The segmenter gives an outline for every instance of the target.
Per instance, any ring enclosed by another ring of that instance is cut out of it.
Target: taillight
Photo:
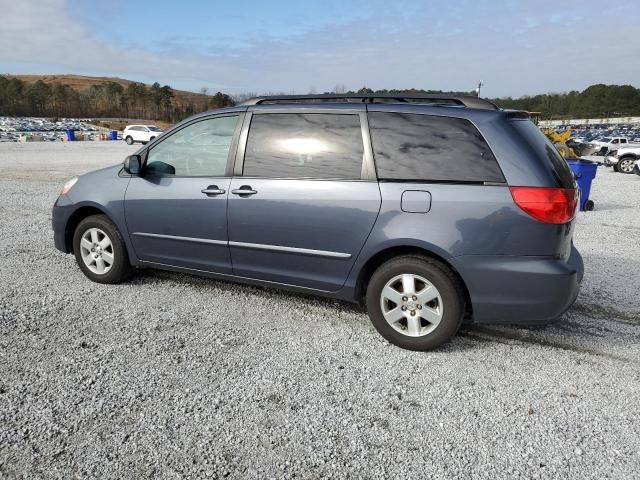
[[[555,224],[564,224],[570,221],[575,217],[579,200],[578,189],[551,188],[545,187],[518,187],[509,187],[515,203],[525,212],[536,220],[546,223]]]

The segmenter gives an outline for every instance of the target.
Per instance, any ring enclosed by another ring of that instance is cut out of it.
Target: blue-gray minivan
[[[571,242],[580,192],[566,163],[525,112],[501,110],[488,101],[472,97],[376,95],[265,96],[235,107],[195,115],[167,131],[117,165],[82,175],[68,182],[53,207],[54,244],[61,251],[74,254],[81,271],[92,281],[109,284],[124,281],[136,268],[153,268],[192,273],[217,279],[290,289],[364,304],[376,329],[391,343],[412,350],[430,350],[451,338],[464,320],[477,323],[542,324],[559,318],[576,300],[583,273],[582,258]]]

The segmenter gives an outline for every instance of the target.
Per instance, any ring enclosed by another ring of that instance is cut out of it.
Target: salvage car
[[[634,168],[634,164],[639,157],[640,159],[640,146],[622,148],[608,153],[605,158],[604,164],[608,166],[612,166],[615,171],[628,174],[633,173]]]
[[[117,165],[80,176],[66,183],[53,208],[54,244],[61,251],[74,254],[80,270],[92,281],[110,285],[125,280],[139,267],[192,273],[222,280],[276,287],[364,304],[375,329],[391,343],[410,350],[429,350],[451,339],[464,320],[477,323],[543,324],[558,318],[575,302],[585,268],[572,240],[579,196],[575,179],[566,162],[524,112],[500,110],[491,102],[474,97],[377,95],[338,95],[262,97],[235,107],[200,114],[182,122]]]

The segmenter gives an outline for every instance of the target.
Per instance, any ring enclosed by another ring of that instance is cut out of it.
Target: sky
[[[332,91],[337,84],[348,89],[414,88],[459,91],[472,91],[480,79],[484,82],[481,96],[498,97],[581,90],[594,83],[640,85],[640,0],[555,0],[316,0],[226,1],[210,0],[118,0],[100,1],[78,0],[0,0],[0,73],[21,74],[73,74],[120,77],[143,82],[167,84],[177,89],[220,91],[234,95],[244,93],[302,93]]]

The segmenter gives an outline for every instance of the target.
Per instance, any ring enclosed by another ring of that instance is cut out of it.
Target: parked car
[[[182,122],[120,164],[83,175],[66,183],[52,210],[55,247],[74,256],[80,269],[92,281],[108,284],[124,281],[138,266],[192,273],[224,280],[284,288],[365,304],[374,327],[390,342],[406,349],[425,350],[438,346],[455,334],[464,318],[477,323],[542,324],[559,318],[575,301],[583,274],[582,260],[572,241],[578,196],[575,178],[565,161],[524,112],[505,111],[475,97],[332,95],[257,98],[240,106],[200,114]]]
[[[640,146],[623,148],[622,148],[612,152],[609,152],[605,158],[604,165],[612,166],[615,171],[628,174],[633,173],[635,161],[640,157]]]
[[[143,145],[153,140],[161,134],[162,130],[153,125],[130,125],[125,128],[122,137],[126,142],[126,143],[130,145],[134,143],[142,143]]]
[[[602,137],[595,140],[593,140],[589,143],[594,146],[605,147],[608,149],[612,149],[621,148],[628,145],[629,141],[626,137]]]

